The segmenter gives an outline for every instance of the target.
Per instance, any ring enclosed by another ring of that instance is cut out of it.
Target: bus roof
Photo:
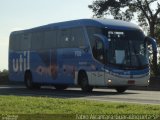
[[[67,21],[63,22],[55,23],[50,24],[37,27],[25,30],[24,31],[32,32],[33,31],[48,29],[56,29],[71,28],[73,27],[88,26],[100,27],[104,28],[104,27],[109,29],[124,30],[136,29],[140,29],[139,26],[136,25],[132,23],[123,21],[122,20],[106,19],[81,19],[77,20]],[[16,31],[18,32],[13,32],[15,33],[20,32]]]

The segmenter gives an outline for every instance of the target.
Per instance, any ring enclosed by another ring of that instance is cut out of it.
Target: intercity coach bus
[[[149,68],[148,45],[151,44],[154,52],[156,52],[156,43],[154,39],[145,36],[141,29],[136,25],[131,23],[118,20],[106,19],[82,19],[78,20],[49,24],[42,26],[24,30],[12,32],[10,36],[9,47],[9,78],[11,81],[24,82],[27,88],[31,89],[35,88],[39,88],[44,85],[53,85],[57,89],[65,89],[70,86],[76,85],[80,86],[82,90],[87,92],[92,91],[93,87],[97,87],[101,86],[104,87],[113,88],[117,90],[117,92],[121,93],[128,89],[128,87],[133,86],[147,86],[149,83],[150,70]]]

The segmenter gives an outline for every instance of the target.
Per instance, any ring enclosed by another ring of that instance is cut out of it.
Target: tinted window
[[[72,37],[71,41],[72,40],[71,42],[73,43],[71,43],[73,47],[77,47],[82,48],[84,47],[84,43],[85,39],[83,29],[81,28],[75,28],[73,29],[72,30],[72,36],[70,37]]]
[[[47,31],[46,30],[45,35],[44,48],[56,48],[56,47],[57,33],[59,33],[55,30],[51,31]]]
[[[100,28],[92,27],[87,27],[87,31],[90,42],[92,48],[93,48],[94,42],[94,34],[102,34],[103,32],[104,31]]]
[[[70,47],[71,39],[71,29],[64,29],[66,30],[61,30],[60,35],[59,39],[60,38],[58,41],[58,46],[61,48],[66,48]]]
[[[42,49],[44,42],[44,32],[34,32],[33,34],[32,32],[31,43],[31,49],[33,50]]]
[[[20,48],[20,43],[21,35],[19,34],[14,35],[16,34],[12,35],[11,34],[10,41],[10,49],[13,50],[19,50]]]
[[[95,36],[94,39],[94,44],[92,50],[93,55],[95,58],[96,59],[102,63],[104,63],[105,58],[104,51],[104,45],[102,41],[99,37]]]
[[[27,33],[25,34],[23,34],[22,37],[20,44],[20,49],[23,50],[30,50],[30,46],[31,34]]]
[[[84,42],[85,38],[84,36],[83,29],[81,28],[70,28],[72,29],[67,29],[61,30],[60,35],[58,41],[58,47],[65,48],[78,48],[76,47],[80,48],[84,46]]]
[[[107,32],[107,36],[109,41],[109,46],[108,53],[109,57],[108,62],[111,64],[116,65],[122,68],[123,66],[124,68],[125,69],[136,69],[134,68],[144,69],[148,64],[148,54],[145,39],[145,37],[143,33],[139,31],[135,30],[128,30],[124,31],[114,30],[109,30],[105,32]]]

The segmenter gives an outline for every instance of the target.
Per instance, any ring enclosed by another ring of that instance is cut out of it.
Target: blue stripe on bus
[[[114,69],[110,68],[109,72],[110,70],[110,73],[113,73],[121,75],[141,75],[149,73],[149,68],[148,68],[141,70],[124,70]]]

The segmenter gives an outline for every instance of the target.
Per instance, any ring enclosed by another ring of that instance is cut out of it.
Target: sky
[[[0,0],[0,51],[0,71],[5,70],[3,69],[8,69],[8,50],[9,36],[12,31],[26,29],[35,27],[51,23],[72,20],[77,19],[88,18],[92,18],[93,15],[92,10],[88,9],[88,5],[92,3],[93,0]]]

